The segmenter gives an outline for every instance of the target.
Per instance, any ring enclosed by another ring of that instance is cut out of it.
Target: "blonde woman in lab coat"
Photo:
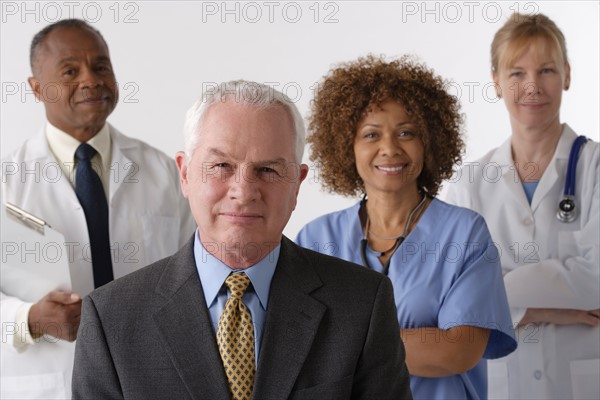
[[[517,328],[518,350],[504,358],[489,363],[489,398],[534,399],[567,399],[600,398],[600,336],[599,319],[600,297],[599,224],[599,144],[590,140],[582,146],[576,167],[575,202],[578,215],[572,222],[562,222],[557,217],[558,203],[563,199],[570,151],[578,134],[559,119],[562,92],[568,90],[571,80],[570,69],[564,36],[555,23],[543,15],[526,15],[514,14],[496,34],[492,44],[492,73],[498,94],[504,101],[510,116],[512,135],[505,143],[460,172],[448,195],[447,201],[476,210],[486,219],[493,238],[500,250],[505,283],[514,324]],[[590,136],[595,132],[579,132]]]

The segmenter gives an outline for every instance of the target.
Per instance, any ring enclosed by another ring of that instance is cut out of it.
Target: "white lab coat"
[[[171,254],[190,238],[195,228],[188,204],[181,194],[177,169],[173,159],[141,141],[127,137],[111,127],[112,153],[109,192],[110,241],[114,250],[113,267],[115,279]],[[85,293],[93,289],[92,267],[89,261],[88,231],[84,214],[69,179],[61,175],[56,160],[49,149],[44,132],[28,141],[14,153],[2,161],[2,201],[9,202],[45,220],[50,226],[63,234],[68,246],[72,282]],[[1,310],[2,333],[1,356],[1,398],[71,398],[71,378],[75,344],[66,342],[47,336],[32,345],[15,347],[13,329],[17,310],[24,302],[10,295],[10,288],[2,287]],[[122,300],[127,301],[125,292]]]
[[[599,183],[600,171],[598,143],[590,141],[583,147],[577,166],[576,185],[576,197],[581,215],[572,223],[560,223],[556,217],[557,206],[563,196],[569,152],[577,135],[565,124],[555,154],[539,182],[530,207],[513,164],[510,139],[474,163],[466,163],[450,186],[446,201],[475,210],[485,217],[494,241],[499,248],[507,293],[514,324],[521,320],[527,308],[556,308],[590,310],[600,309],[600,268],[599,245],[600,240]],[[490,398],[533,399],[542,398],[569,399],[600,398],[600,328],[581,325],[560,326],[552,324],[537,324],[517,330],[518,349],[503,359],[488,362],[489,390]]]

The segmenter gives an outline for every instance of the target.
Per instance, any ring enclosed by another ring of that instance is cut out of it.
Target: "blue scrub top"
[[[500,264],[500,258],[483,218],[473,211],[433,199],[417,225],[391,257],[388,275],[393,284],[400,328],[434,327],[445,330],[455,326],[464,325],[488,328],[491,333],[484,355],[487,360],[502,357],[517,349]],[[296,241],[301,246],[363,265],[360,242],[363,236],[358,214],[360,202],[350,208],[322,216],[307,224],[298,235]],[[411,390],[415,399],[487,399],[487,363],[483,358],[474,368],[462,374],[441,378],[426,378],[411,376]],[[382,273],[383,267],[377,257],[378,253],[367,249],[367,259],[370,267]]]

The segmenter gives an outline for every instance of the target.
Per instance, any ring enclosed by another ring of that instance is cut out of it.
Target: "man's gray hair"
[[[201,127],[206,113],[212,104],[229,100],[238,103],[261,109],[273,107],[281,107],[287,111],[293,122],[295,138],[295,162],[301,164],[305,145],[305,128],[303,119],[294,103],[285,95],[272,87],[256,82],[241,80],[236,80],[217,84],[207,84],[201,98],[197,100],[187,112],[184,127],[184,149],[186,156],[186,163],[190,162],[194,151],[199,144]]]

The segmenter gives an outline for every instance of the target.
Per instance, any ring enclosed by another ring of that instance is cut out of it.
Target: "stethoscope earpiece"
[[[567,223],[573,222],[577,218],[578,214],[576,206],[575,191],[576,168],[581,148],[588,140],[585,136],[578,136],[572,145],[569,157],[568,162],[565,186],[562,200],[559,203],[558,209],[556,214],[557,218],[560,222]]]

